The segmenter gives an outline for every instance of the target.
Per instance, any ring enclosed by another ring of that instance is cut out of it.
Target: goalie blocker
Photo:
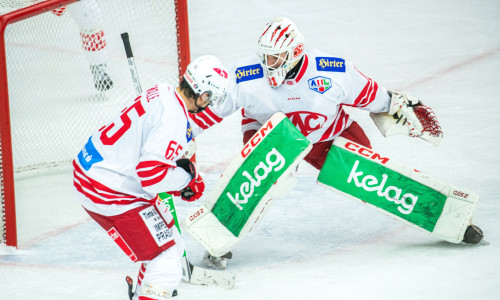
[[[256,223],[260,220],[275,198],[283,197],[295,186],[296,180],[290,174],[295,167],[312,148],[311,144],[286,117],[283,113],[276,113],[262,126],[243,148],[240,153],[225,170],[219,181],[202,205],[193,213],[185,218],[181,224],[182,229],[188,232],[199,242],[204,246],[211,255],[218,257],[222,256],[235,248],[245,237]]]
[[[412,226],[430,233],[435,236],[452,243],[464,242],[474,244],[479,242],[482,238],[482,232],[478,227],[471,224],[472,216],[478,200],[478,195],[472,192],[458,188],[435,179],[392,160],[374,151],[343,138],[337,138],[328,154],[324,165],[319,174],[318,182],[350,198],[360,200],[374,206],[386,214]]]

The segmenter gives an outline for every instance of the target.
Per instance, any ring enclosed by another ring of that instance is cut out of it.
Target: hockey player
[[[116,119],[92,135],[73,163],[74,171],[74,184],[78,200],[89,215],[107,231],[109,235],[132,260],[144,262],[141,267],[134,297],[141,300],[170,298],[181,279],[182,273],[181,259],[184,249],[183,241],[175,226],[172,215],[169,210],[159,209],[156,201],[158,192],[167,192],[179,196],[186,201],[193,201],[199,198],[204,191],[204,183],[194,163],[182,157],[193,134],[187,113],[197,113],[209,106],[215,109],[225,98],[228,75],[224,67],[217,58],[210,56],[201,56],[189,64],[179,87],[160,83],[147,90],[128,105]]]
[[[237,61],[229,68],[230,80],[227,100],[219,108],[209,109],[202,113],[190,116],[198,126],[194,130],[195,134],[212,126],[237,110],[242,109],[242,122],[243,142],[246,143],[263,124],[276,112],[283,112],[308,140],[313,143],[313,147],[304,160],[317,169],[321,169],[335,138],[343,137],[371,149],[370,141],[363,130],[345,111],[344,107],[354,107],[374,113],[380,113],[397,116],[409,136],[426,138],[437,144],[442,137],[442,132],[434,115],[429,113],[424,116],[433,126],[424,127],[417,117],[414,108],[419,107],[424,113],[432,111],[427,107],[423,106],[419,100],[400,92],[390,92],[356,69],[352,62],[325,52],[306,48],[303,35],[292,21],[283,17],[277,17],[265,25],[258,40],[257,54]],[[221,258],[212,257],[206,252],[205,260],[209,265],[225,268],[225,258],[230,258],[231,254]]]
[[[105,91],[113,87],[113,82],[107,69],[106,41],[103,29],[103,19],[96,0],[81,0],[70,5],[61,7],[52,11],[55,16],[61,16],[67,11],[76,22],[80,28],[80,34],[82,42],[82,46],[86,57],[90,65],[90,69],[93,77],[95,88],[100,91]]]

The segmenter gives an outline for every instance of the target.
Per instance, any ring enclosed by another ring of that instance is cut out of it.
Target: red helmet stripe
[[[264,32],[263,32],[261,36],[264,36],[266,32],[270,29],[272,25],[269,25]]]
[[[274,36],[276,33],[280,28],[279,25],[274,31],[272,35],[270,40],[272,41]]]
[[[286,32],[290,26],[289,24],[288,26],[281,31],[275,43],[275,47],[277,43],[280,39]]]

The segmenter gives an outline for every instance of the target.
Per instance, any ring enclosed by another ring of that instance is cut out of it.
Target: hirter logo
[[[292,123],[303,135],[307,137],[310,133],[321,128],[328,118],[324,115],[317,113],[310,112],[304,111],[295,111],[297,112],[292,112],[285,114]]]
[[[331,80],[331,79],[326,77],[320,76],[316,77],[308,80],[309,88],[312,90],[321,94],[323,94],[327,91],[332,87]]]
[[[236,83],[257,79],[259,78],[263,78],[264,75],[262,66],[259,64],[255,64],[253,65],[245,66],[237,68],[235,72],[236,78]]]
[[[214,71],[224,78],[227,78],[228,76],[227,72],[218,68],[214,68]]]

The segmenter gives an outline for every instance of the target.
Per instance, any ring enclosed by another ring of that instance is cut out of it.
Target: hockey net
[[[72,181],[51,179],[48,174],[70,170],[71,162],[91,134],[109,121],[136,94],[120,34],[126,31],[129,35],[141,84],[144,90],[158,81],[177,85],[181,73],[189,61],[189,43],[187,17],[187,0],[138,1],[134,0],[45,0],[0,0],[0,175],[0,243],[18,247],[19,227],[17,219],[24,214],[23,207],[32,207],[30,198],[35,198],[37,202],[52,201],[53,196],[42,196],[45,188],[61,194]],[[44,224],[42,213],[29,213],[30,222]],[[38,178],[34,185],[25,183],[26,178]]]

